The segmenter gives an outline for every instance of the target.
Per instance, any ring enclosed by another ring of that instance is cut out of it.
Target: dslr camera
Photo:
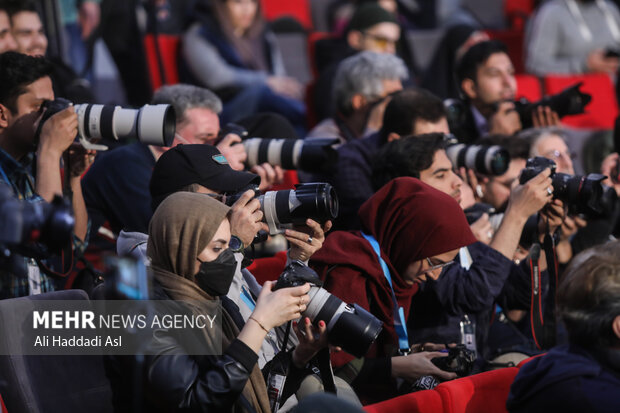
[[[525,169],[522,170],[519,180],[522,185],[547,168],[551,168],[551,175],[553,190],[553,198],[561,200],[568,208],[569,213],[573,215],[582,214],[588,217],[594,217],[609,216],[613,211],[617,198],[615,191],[611,188],[606,186],[601,183],[606,177],[601,174],[589,174],[585,176],[564,174],[556,172],[556,165],[554,161],[543,157],[535,157],[527,160]]]
[[[0,182],[0,250],[2,254],[0,261],[1,266],[9,269],[16,274],[28,274],[23,262],[15,254],[37,258],[46,258],[52,253],[59,252],[62,247],[70,243],[75,222],[68,201],[57,195],[50,204],[44,201],[36,202],[29,202],[16,199],[10,186],[4,182]]]
[[[333,187],[327,183],[306,183],[297,185],[294,190],[269,191],[262,195],[255,184],[235,194],[226,196],[226,205],[231,206],[249,189],[254,190],[255,196],[260,202],[263,215],[263,221],[267,223],[271,236],[276,234],[289,225],[303,225],[308,218],[312,219],[322,224],[328,220],[333,220],[338,216],[339,208],[338,198]]]
[[[529,102],[526,98],[522,98],[514,103],[520,118],[523,129],[529,128],[533,126],[532,119],[532,115],[539,106],[547,106],[552,110],[556,112],[560,118],[570,115],[574,115],[584,113],[586,106],[591,102],[592,96],[579,90],[583,83],[582,81],[565,89],[561,92],[554,95],[546,96],[539,101],[534,103]]]
[[[465,344],[459,344],[448,349],[448,356],[444,357],[435,357],[430,361],[441,370],[456,373],[458,377],[464,377],[470,374],[471,371],[476,358],[474,352],[466,348]]]
[[[446,135],[445,140],[447,146],[445,150],[447,156],[455,168],[465,167],[483,175],[501,175],[505,173],[509,167],[510,157],[508,151],[500,146],[496,145],[468,145],[459,143],[453,135]]]
[[[373,315],[363,308],[356,304],[347,304],[321,287],[322,283],[315,271],[298,261],[294,261],[286,267],[273,288],[274,291],[281,288],[300,286],[310,282],[311,288],[308,293],[310,300],[302,316],[309,318],[315,326],[320,321],[324,321],[327,327],[328,339],[330,344],[341,347],[349,353],[359,358],[365,355],[382,330],[382,322]]]
[[[302,139],[267,139],[256,137],[249,137],[246,129],[239,125],[231,123],[225,126],[220,133],[220,138],[231,132],[238,135],[243,139],[243,144],[247,153],[246,165],[248,168],[265,163],[275,166],[279,166],[288,170],[301,170],[314,173],[330,173],[338,158],[337,152],[333,145],[338,143],[338,139],[327,138],[306,140]]]
[[[93,143],[93,140],[102,139],[116,140],[134,138],[145,144],[160,146],[171,146],[176,130],[176,116],[173,106],[165,104],[146,105],[139,109],[133,109],[112,105],[90,104],[75,104],[75,111],[78,116],[78,135],[76,139],[85,149],[104,151],[108,149],[107,146]],[[53,101],[45,101],[42,106],[46,109],[41,119],[35,136],[38,142],[42,126],[46,120],[56,113],[72,105],[70,101],[62,98],[58,98]]]

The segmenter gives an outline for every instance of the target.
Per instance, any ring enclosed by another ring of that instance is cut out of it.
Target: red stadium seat
[[[516,75],[517,87],[517,94],[516,98],[519,99],[523,97],[532,102],[536,102],[542,98],[542,87],[539,78],[533,75],[520,74]]]
[[[7,413],[7,410],[0,394],[0,412],[3,413]]]
[[[504,0],[504,12],[507,20],[511,28],[521,30],[525,29],[525,24],[527,20],[534,11],[534,0]]]
[[[269,20],[274,20],[278,18],[287,16],[295,18],[306,30],[312,30],[313,26],[310,8],[307,0],[261,0],[264,16]]]
[[[486,31],[490,38],[503,42],[507,47],[509,56],[515,69],[516,73],[524,73],[524,52],[523,48],[524,40],[524,34],[522,30],[486,30]]]
[[[296,184],[299,184],[299,181],[296,170],[285,170],[284,173],[284,179],[282,183],[273,186],[270,190],[276,191],[281,190],[294,189]]]
[[[592,95],[592,101],[586,108],[586,114],[565,117],[562,121],[563,124],[577,128],[592,129],[613,129],[615,119],[618,115],[618,104],[613,83],[608,75],[604,74],[588,74],[584,75],[549,75],[544,78],[544,87],[547,95],[555,94],[576,83],[583,82],[581,90]]]
[[[443,404],[440,393],[434,390],[427,390],[401,396],[375,404],[365,406],[364,409],[367,413],[396,413],[407,412],[411,413],[422,412],[432,412],[436,413],[444,411]]]
[[[507,412],[505,405],[511,385],[518,371],[517,367],[510,367],[478,374],[440,384],[433,390],[422,391],[405,395],[364,407],[365,411],[370,413],[397,412],[406,411],[412,413],[422,412],[447,413],[484,413],[491,412],[498,413]]]
[[[255,276],[258,283],[262,285],[266,281],[273,281],[277,279],[284,269],[286,265],[286,251],[282,251],[271,257],[261,258],[255,259],[251,265],[246,268]]]
[[[145,51],[151,82],[152,89],[156,90],[164,84],[179,84],[178,64],[177,60],[180,40],[180,35],[160,34],[157,35],[157,42],[161,58],[162,67],[160,67],[157,51],[155,47],[155,36],[152,34],[146,34],[144,40]]]

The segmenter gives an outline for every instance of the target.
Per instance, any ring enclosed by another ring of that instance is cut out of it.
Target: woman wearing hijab
[[[224,355],[212,356],[190,356],[179,340],[164,331],[155,331],[152,339],[147,345],[149,354],[157,354],[146,358],[142,405],[144,411],[175,411],[181,409],[189,411],[245,411],[271,412],[266,384],[257,363],[258,353],[268,330],[297,318],[307,305],[309,285],[271,291],[272,283],[266,282],[258,298],[254,311],[245,325],[235,305],[225,297],[236,269],[234,254],[227,248],[230,237],[229,206],[203,194],[180,192],[168,197],[157,209],[150,223],[147,253],[154,276],[154,299],[184,301],[195,314],[211,314],[215,305],[221,302],[221,345]],[[122,380],[129,380],[122,370],[116,374],[118,380],[112,380],[117,410],[132,397],[131,386]],[[210,329],[202,329],[202,339],[208,348],[216,348],[219,344]]]
[[[261,12],[260,2],[256,0],[212,0],[209,5],[197,4],[196,11],[200,21],[191,26],[183,37],[183,58],[194,81],[217,92],[224,101],[224,110],[222,117],[224,122],[233,121],[253,114],[260,111],[276,112],[284,116],[297,126],[305,122],[305,108],[301,100],[303,96],[303,86],[293,78],[286,76],[283,61],[273,33],[269,31]]]
[[[384,322],[383,329],[363,361],[342,352],[334,354],[332,361],[337,375],[348,378],[358,395],[363,395],[366,402],[377,402],[397,395],[395,379],[414,381],[422,376],[432,375],[442,379],[453,379],[455,375],[438,369],[429,360],[443,353],[425,352],[415,353],[404,356],[395,356],[398,350],[408,349],[414,338],[407,337],[406,326],[412,299],[418,289],[418,285],[428,278],[438,279],[442,267],[450,264],[460,248],[476,242],[463,212],[454,199],[414,178],[404,177],[392,180],[361,206],[359,212],[363,230],[352,232],[337,231],[328,236],[323,246],[312,258],[310,264],[324,280],[326,289],[346,302],[359,304]]]

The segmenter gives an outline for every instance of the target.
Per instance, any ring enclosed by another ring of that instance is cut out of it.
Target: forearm
[[[496,232],[489,246],[499,252],[507,258],[512,260],[518,245],[523,228],[527,220],[527,218],[522,217],[518,212],[513,210],[509,207],[504,217],[500,226]]]
[[[71,177],[70,184],[72,192],[72,204],[75,220],[74,235],[83,241],[86,241],[86,237],[88,229],[88,216],[82,192],[80,177]]]
[[[62,189],[60,169],[60,155],[57,156],[44,150],[41,150],[37,159],[36,186],[36,191],[46,202],[51,202],[56,194],[62,196]]]
[[[264,324],[262,321],[257,321],[252,314],[239,334],[237,338],[251,349],[257,354],[259,353],[262,345],[262,343],[265,338],[267,331],[263,330]]]

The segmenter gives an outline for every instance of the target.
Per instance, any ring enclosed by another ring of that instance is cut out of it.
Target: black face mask
[[[214,261],[208,262],[202,262],[198,272],[195,276],[196,283],[206,292],[210,295],[215,296],[227,295],[236,270],[237,264],[234,254],[231,249],[225,249]]]

